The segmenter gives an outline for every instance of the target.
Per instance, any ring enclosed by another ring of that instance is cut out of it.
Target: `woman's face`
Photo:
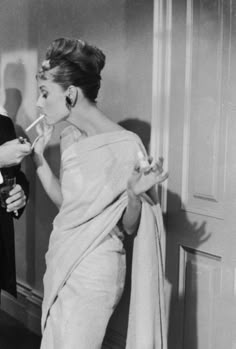
[[[47,124],[52,125],[57,123],[65,119],[69,115],[69,111],[66,105],[66,91],[64,91],[60,85],[48,79],[49,80],[38,79],[38,85],[40,94],[37,102],[37,106],[42,114],[45,114],[45,117]]]

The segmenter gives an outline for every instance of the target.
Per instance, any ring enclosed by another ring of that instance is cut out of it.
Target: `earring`
[[[66,96],[65,98],[66,102],[66,107],[67,105],[68,109],[71,109],[72,105],[73,107],[73,102],[71,97],[70,96]]]
[[[66,96],[66,104],[69,104],[67,105],[72,106],[72,100],[70,96]]]
[[[78,90],[76,90],[76,94],[74,100],[72,98],[69,93],[68,97],[67,95],[66,98],[65,98],[66,100],[66,104],[68,108],[69,109],[70,109],[75,106],[78,98]]]

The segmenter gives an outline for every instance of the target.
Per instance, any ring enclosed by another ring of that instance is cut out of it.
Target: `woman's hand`
[[[10,191],[9,196],[6,201],[7,207],[7,212],[14,212],[22,208],[26,205],[26,197],[24,192],[22,188],[19,184],[16,184],[14,188]]]
[[[39,124],[36,125],[36,130],[38,135],[36,139],[34,141],[32,145],[32,147],[34,150],[34,154],[43,155],[45,149],[51,138],[54,127],[50,125],[46,124],[46,123],[44,120],[41,125]]]
[[[126,209],[123,215],[122,222],[124,229],[128,234],[132,234],[136,232],[138,228],[140,219],[142,205],[140,195],[146,192],[149,192],[149,194],[155,203],[155,195],[153,196],[151,192],[153,187],[157,184],[159,184],[168,178],[168,173],[164,172],[163,167],[163,159],[161,159],[157,162],[153,162],[152,158],[148,158],[148,161],[141,157],[135,167],[133,172],[128,180],[127,186],[128,202]]]
[[[153,162],[150,157],[146,166],[144,167],[140,167],[140,162],[137,163],[131,176],[128,181],[127,187],[127,191],[129,196],[134,198],[146,192],[150,189],[155,185],[160,184],[168,178],[168,173],[163,171],[163,159],[161,159],[157,162]]]

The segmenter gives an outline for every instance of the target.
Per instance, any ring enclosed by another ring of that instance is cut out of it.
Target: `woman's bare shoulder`
[[[66,148],[67,148],[73,144],[78,142],[85,138],[85,135],[76,127],[72,125],[68,125],[70,126],[65,127],[61,133],[60,136],[60,143],[62,153]]]

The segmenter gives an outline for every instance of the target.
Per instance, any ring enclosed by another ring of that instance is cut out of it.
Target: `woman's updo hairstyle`
[[[88,43],[81,40],[65,38],[58,38],[52,42],[46,52],[46,59],[42,64],[41,68],[38,75],[40,79],[48,79],[48,74],[53,81],[61,85],[66,90],[71,85],[78,87],[80,87],[85,97],[95,104],[100,86],[101,76],[100,74],[105,64],[105,56],[101,50],[94,46],[88,44]]]

